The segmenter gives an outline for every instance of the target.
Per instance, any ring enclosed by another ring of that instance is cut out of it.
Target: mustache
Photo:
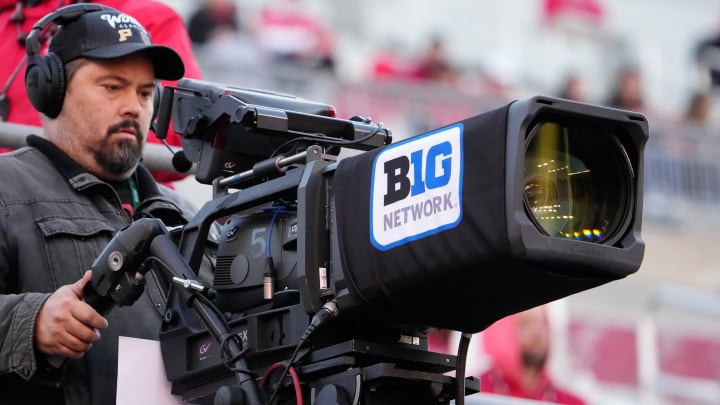
[[[121,122],[113,125],[108,128],[106,135],[107,138],[111,137],[113,133],[117,132],[123,128],[134,128],[135,136],[139,144],[143,140],[144,135],[138,122],[134,120],[125,120]]]

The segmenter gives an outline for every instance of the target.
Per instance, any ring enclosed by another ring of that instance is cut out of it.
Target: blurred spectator
[[[696,92],[691,96],[685,115],[685,120],[688,125],[703,127],[710,124],[713,102],[712,97],[707,93]]]
[[[707,38],[704,38],[698,42],[695,48],[695,61],[701,77],[701,81],[716,89],[720,86],[720,34],[715,34]]]
[[[543,15],[545,19],[549,24],[553,24],[560,20],[571,18],[580,20],[586,23],[599,24],[602,22],[605,12],[601,2],[597,0],[544,0],[543,9]]]
[[[709,138],[718,138],[720,129],[714,120],[713,111],[715,101],[710,93],[700,92],[696,92],[691,95],[683,119],[681,133],[687,134],[685,138],[693,138],[697,140],[706,140]],[[684,149],[685,153],[693,154],[702,152],[693,149],[706,147],[705,142],[692,142],[688,144],[682,143],[674,147],[679,151],[681,147],[688,148]]]
[[[577,101],[586,101],[585,88],[584,83],[580,76],[576,74],[572,73],[567,75],[558,95],[558,97],[570,100]]]
[[[641,73],[639,69],[633,66],[622,68],[617,76],[616,81],[606,106],[639,112],[643,112],[645,109],[643,98],[643,90]]]
[[[414,57],[410,57],[403,52],[398,50],[404,48],[396,44],[391,44],[377,49],[371,63],[371,74],[374,79],[386,79],[398,81],[420,81],[431,80],[432,70],[430,63],[431,50],[429,49],[420,56]]]
[[[383,47],[376,52],[371,67],[371,71],[373,79],[381,80],[386,79],[396,80],[406,78],[407,74],[407,64],[405,60],[399,56],[397,52],[388,47]]]
[[[240,31],[240,25],[237,19],[237,10],[234,0],[203,0],[201,5],[193,12],[188,21],[188,31],[190,38],[194,45],[203,45],[207,43],[229,35],[233,36]]]
[[[520,65],[516,59],[511,53],[504,49],[495,49],[490,51],[484,60],[480,77],[482,82],[481,86],[484,94],[497,103],[504,103],[510,101],[515,98],[515,93],[520,85],[522,73]]]
[[[302,0],[275,0],[266,5],[260,12],[254,28],[255,37],[260,49],[276,61],[285,62],[322,69],[334,70],[334,40],[332,32],[305,8]]]
[[[450,63],[446,54],[444,43],[441,39],[436,37],[432,39],[426,51],[419,58],[411,72],[411,76],[417,79],[428,81],[450,83],[454,82],[456,74]]]
[[[267,61],[260,52],[250,31],[244,23],[239,9],[237,0],[200,0],[200,4],[190,16],[188,20],[188,30],[193,46],[193,50],[208,81],[260,88],[270,87],[274,84],[267,73]]]
[[[32,106],[26,94],[24,76],[26,61],[25,38],[39,19],[64,5],[75,3],[77,1],[21,0],[0,0],[0,54],[5,62],[0,64],[0,101],[6,108],[0,107],[0,113],[4,113],[0,120],[25,125],[40,126],[40,115]],[[171,47],[182,57],[185,65],[185,77],[200,78],[201,74],[191,48],[190,41],[183,20],[174,10],[165,4],[151,0],[99,0],[94,2],[114,8],[136,18],[149,32],[154,43]],[[169,185],[174,181],[184,178],[185,174],[153,171],[153,175],[160,182]],[[177,146],[181,145],[181,137],[170,130],[167,137],[168,144]],[[46,52],[48,41],[53,31],[48,29],[48,34],[43,36],[43,53]],[[154,143],[160,142],[152,132],[147,141]],[[175,85],[176,81],[164,82],[163,85]],[[3,153],[9,149],[0,148]]]
[[[550,352],[550,328],[545,306],[540,306],[499,320],[482,333],[484,348],[492,363],[491,368],[481,375],[481,391],[524,398],[571,405],[585,405],[584,400],[556,385],[547,373],[546,367]]]

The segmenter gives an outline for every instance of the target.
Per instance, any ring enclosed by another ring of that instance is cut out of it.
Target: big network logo
[[[462,148],[463,124],[456,124],[385,148],[377,155],[373,164],[371,191],[370,222],[370,233],[372,244],[380,250],[386,250],[457,226],[462,218],[462,204],[463,152]]]

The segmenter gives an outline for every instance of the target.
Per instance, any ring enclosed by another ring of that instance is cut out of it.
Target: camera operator
[[[182,58],[185,65],[185,77],[200,79],[201,73],[192,49],[190,39],[182,18],[175,10],[163,2],[153,0],[0,0],[0,53],[3,57],[3,63],[0,63],[0,121],[26,125],[41,126],[40,116],[32,107],[25,93],[22,76],[27,61],[25,47],[25,39],[36,22],[41,18],[65,5],[80,3],[95,3],[111,7],[133,16],[144,26],[151,35],[154,43],[172,47]],[[151,170],[156,180],[171,187],[173,182],[186,178],[184,174],[158,170]],[[170,130],[166,138],[168,143],[175,146],[181,146],[181,138]],[[54,32],[51,28],[41,38],[44,46]],[[152,131],[147,142],[161,143]],[[163,85],[175,85],[177,81],[163,81]],[[0,148],[1,153],[10,150],[5,148]]]
[[[0,193],[0,388],[2,403],[62,404],[115,404],[119,335],[157,340],[168,283],[148,272],[144,294],[134,305],[113,311],[105,318],[82,300],[83,288],[91,278],[91,264],[113,235],[139,217],[157,217],[169,227],[184,224],[191,213],[180,211],[173,191],[157,184],[147,169],[139,164],[152,119],[157,79],[178,80],[185,73],[181,57],[171,48],[152,44],[146,30],[132,17],[108,7],[91,4],[76,4],[59,9],[42,21],[55,21],[60,27],[50,43],[48,56],[33,55],[28,47],[29,62],[26,73],[26,88],[34,106],[41,112],[45,138],[29,135],[28,146],[0,156],[0,172],[4,178]],[[70,359],[58,368],[50,360],[59,357]]]

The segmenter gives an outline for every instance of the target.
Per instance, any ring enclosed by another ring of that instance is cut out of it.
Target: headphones
[[[36,110],[51,118],[56,118],[61,111],[65,95],[67,83],[66,73],[61,59],[56,53],[50,52],[44,56],[39,55],[42,48],[41,33],[52,23],[61,26],[69,24],[75,21],[84,14],[101,11],[115,11],[114,9],[101,5],[89,3],[79,3],[63,7],[45,16],[35,24],[27,37],[25,45],[28,59],[25,75],[26,93],[31,103]],[[162,86],[159,80],[155,80],[154,103],[152,122],[155,122],[158,113]]]

